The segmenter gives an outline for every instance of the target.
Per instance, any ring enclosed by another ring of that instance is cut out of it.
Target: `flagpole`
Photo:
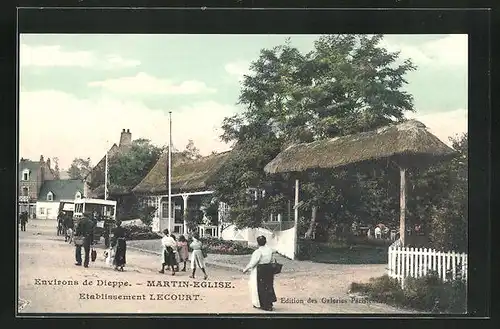
[[[172,180],[171,173],[171,161],[172,151],[171,153],[172,147],[172,119],[171,115],[172,113],[173,112],[169,111],[169,136],[168,157],[168,226],[169,232],[171,229],[171,217],[172,213],[171,198],[171,178]]]
[[[106,151],[105,158],[105,184],[104,195],[104,199],[107,200],[108,196],[108,151]]]

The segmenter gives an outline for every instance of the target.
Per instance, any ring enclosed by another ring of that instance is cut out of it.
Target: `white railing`
[[[206,236],[218,237],[219,235],[219,227],[214,225],[199,225],[198,230],[199,228],[199,233],[200,237],[208,237]]]
[[[19,202],[29,202],[29,196],[19,196]]]
[[[173,233],[180,234],[184,233],[183,232],[183,224],[173,224]]]
[[[425,276],[431,272],[436,272],[443,281],[460,278],[467,280],[467,254],[463,253],[447,252],[440,252],[432,249],[422,248],[411,248],[401,247],[399,239],[388,248],[388,275],[399,280],[403,286],[404,280],[408,276],[417,278]]]

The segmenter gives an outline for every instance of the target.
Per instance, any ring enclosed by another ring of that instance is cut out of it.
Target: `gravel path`
[[[104,263],[102,250],[98,250],[98,259],[87,268],[74,266],[74,247],[65,243],[63,238],[55,236],[55,222],[41,220],[34,220],[29,223],[26,232],[19,232],[19,272],[18,311],[21,315],[27,313],[183,313],[264,313],[252,307],[248,291],[247,276],[234,270],[207,265],[209,280],[190,279],[187,272],[180,272],[175,276],[158,274],[159,256],[151,253],[140,252],[131,248],[127,251],[127,265],[123,273],[114,271]],[[306,262],[296,265],[284,264],[284,273],[276,276],[275,289],[279,299],[275,306],[275,313],[409,313],[383,304],[370,303],[360,300],[352,301],[346,291],[349,283],[354,280],[362,281],[378,274],[374,266],[321,265],[325,268],[309,267]],[[238,268],[248,260],[248,255],[233,260]],[[148,286],[148,281],[166,281],[169,286]],[[223,255],[210,255],[215,261],[215,256],[227,256]],[[130,247],[137,244],[129,241]]]

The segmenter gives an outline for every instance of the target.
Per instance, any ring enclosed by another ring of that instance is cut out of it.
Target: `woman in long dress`
[[[162,267],[159,273],[165,273],[165,267],[171,267],[172,271],[172,275],[175,275],[175,272],[177,264],[176,259],[175,252],[177,248],[177,243],[169,234],[168,228],[163,231],[164,235],[161,241],[162,247]]]
[[[257,237],[257,241],[259,248],[253,252],[251,259],[247,266],[243,269],[243,273],[250,271],[249,286],[251,301],[254,307],[269,311],[273,311],[273,303],[277,301],[276,295],[274,289],[274,273],[272,265],[273,255],[273,250],[266,245],[266,238],[262,236]]]
[[[192,275],[189,277],[195,279],[196,268],[200,268],[204,275],[204,280],[208,280],[208,276],[205,269],[205,261],[202,250],[202,243],[199,239],[199,234],[195,233],[192,238],[192,242],[191,242],[190,247],[192,250],[191,259],[191,263]]]
[[[117,270],[123,271],[123,267],[125,266],[126,262],[126,246],[125,231],[123,227],[121,227],[121,220],[116,222],[117,227],[113,229],[113,240],[111,244],[113,251],[114,256],[113,261],[114,269]]]

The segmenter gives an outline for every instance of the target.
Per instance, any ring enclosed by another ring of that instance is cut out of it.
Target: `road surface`
[[[200,272],[195,280],[188,278],[189,272],[180,272],[176,275],[158,273],[160,260],[158,256],[130,249],[127,252],[127,265],[124,272],[117,272],[105,264],[102,249],[97,249],[98,255],[96,262],[91,262],[89,268],[75,266],[74,246],[64,242],[64,238],[56,236],[55,222],[46,220],[33,220],[28,223],[26,232],[19,232],[19,272],[18,308],[20,315],[27,313],[209,313],[271,313],[252,308],[248,290],[248,275],[234,270],[207,266],[209,279],[204,281]],[[349,282],[366,280],[374,274],[370,266],[337,267],[333,265],[327,269],[317,272],[282,273],[275,278],[275,288],[278,299],[274,313],[409,313],[383,304],[367,302],[361,299],[351,299],[346,292]]]

